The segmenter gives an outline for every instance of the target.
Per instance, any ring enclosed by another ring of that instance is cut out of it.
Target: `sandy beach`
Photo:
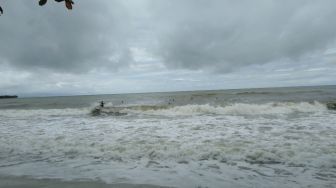
[[[80,181],[65,181],[54,179],[32,179],[24,177],[0,177],[0,188],[61,188],[115,188],[164,188],[161,186],[149,185],[143,184],[139,185],[135,184],[107,184],[102,182],[96,181],[90,181],[86,180]]]

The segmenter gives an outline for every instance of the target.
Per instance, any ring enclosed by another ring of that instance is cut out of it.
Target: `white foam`
[[[12,117],[16,118],[23,117],[44,116],[63,116],[82,115],[87,114],[90,110],[90,108],[67,108],[63,109],[16,109],[4,110],[0,110],[0,116]]]
[[[149,110],[131,110],[129,111],[147,114],[160,115],[176,116],[177,115],[198,115],[207,114],[230,115],[278,115],[296,113],[305,113],[324,112],[327,110],[326,106],[318,102],[310,103],[306,102],[296,103],[287,102],[279,103],[275,103],[271,102],[273,103],[257,104],[237,103],[225,106],[213,106],[208,104],[202,105],[193,105],[177,106],[165,109]]]
[[[318,102],[309,103],[305,102],[298,103],[286,102],[278,103],[273,102],[269,103],[259,104],[236,103],[225,106],[215,106],[207,104],[201,105],[192,104],[188,105],[171,107],[167,106],[144,105],[124,106],[113,107],[112,103],[106,104],[106,110],[114,110],[118,109],[120,112],[153,115],[173,116],[196,115],[209,115],[213,114],[222,115],[281,115],[295,113],[313,113],[326,112],[327,110],[326,106]],[[88,115],[92,109],[96,106],[96,104],[92,104],[90,108],[77,108],[55,109],[20,109],[0,110],[0,116],[13,117],[47,116],[56,116],[79,115]]]
[[[328,112],[322,103],[278,103],[250,104],[240,103],[223,106],[199,105],[190,105],[171,107],[167,106],[157,107],[146,106],[142,107],[120,107],[122,110],[142,115],[132,115],[115,118],[111,116],[93,118],[89,116],[90,109],[3,110],[0,111],[0,152],[1,156],[0,165],[7,166],[0,169],[0,173],[11,173],[16,169],[19,175],[27,175],[39,177],[51,176],[55,175],[61,178],[82,178],[89,177],[102,179],[109,181],[112,174],[123,174],[122,178],[148,180],[155,171],[158,180],[162,182],[164,177],[169,177],[168,185],[180,177],[190,177],[195,180],[196,184],[190,183],[190,187],[195,187],[199,184],[213,182],[219,185],[209,187],[220,187],[225,177],[228,181],[241,176],[253,178],[245,180],[246,184],[251,184],[261,187],[265,184],[277,182],[276,186],[288,183],[288,179],[274,179],[266,181],[260,173],[272,176],[283,176],[276,173],[290,169],[293,179],[303,182],[308,180],[322,182],[309,176],[321,170],[334,170],[335,154],[334,144],[336,129],[335,125],[336,115]],[[265,117],[260,115],[292,114],[301,112],[304,118],[293,116]],[[44,168],[37,168],[38,164],[42,164]],[[251,118],[243,115],[256,115]],[[165,118],[160,115],[173,117]],[[301,172],[307,169],[306,173]]]

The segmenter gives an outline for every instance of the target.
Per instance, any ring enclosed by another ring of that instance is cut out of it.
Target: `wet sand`
[[[136,185],[138,184],[107,184],[102,182],[96,181],[65,181],[54,179],[32,179],[24,177],[0,177],[0,188],[165,188],[161,186],[159,186],[142,184]]]

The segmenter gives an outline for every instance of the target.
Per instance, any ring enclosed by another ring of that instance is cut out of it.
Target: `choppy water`
[[[336,86],[283,88],[242,90],[210,91],[117,95],[35,98],[0,100],[0,175],[27,176],[35,178],[57,178],[67,180],[88,179],[114,183],[150,184],[180,187],[332,187],[336,185],[336,111],[328,110],[325,103],[336,100]],[[106,113],[93,117],[90,113],[101,99],[107,102]],[[116,110],[128,115],[116,116],[107,112]]]

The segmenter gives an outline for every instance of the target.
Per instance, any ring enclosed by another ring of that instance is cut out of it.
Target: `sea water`
[[[327,108],[326,103],[336,101],[336,86],[279,88],[232,90],[134,94],[11,99],[0,100],[0,177],[29,177],[35,179],[59,179],[65,181],[100,181],[112,184],[120,183],[137,184],[147,184],[176,187],[328,187],[336,187],[336,112]],[[102,99],[105,103],[105,112],[98,115],[90,113]],[[108,112],[118,110],[121,115]]]

